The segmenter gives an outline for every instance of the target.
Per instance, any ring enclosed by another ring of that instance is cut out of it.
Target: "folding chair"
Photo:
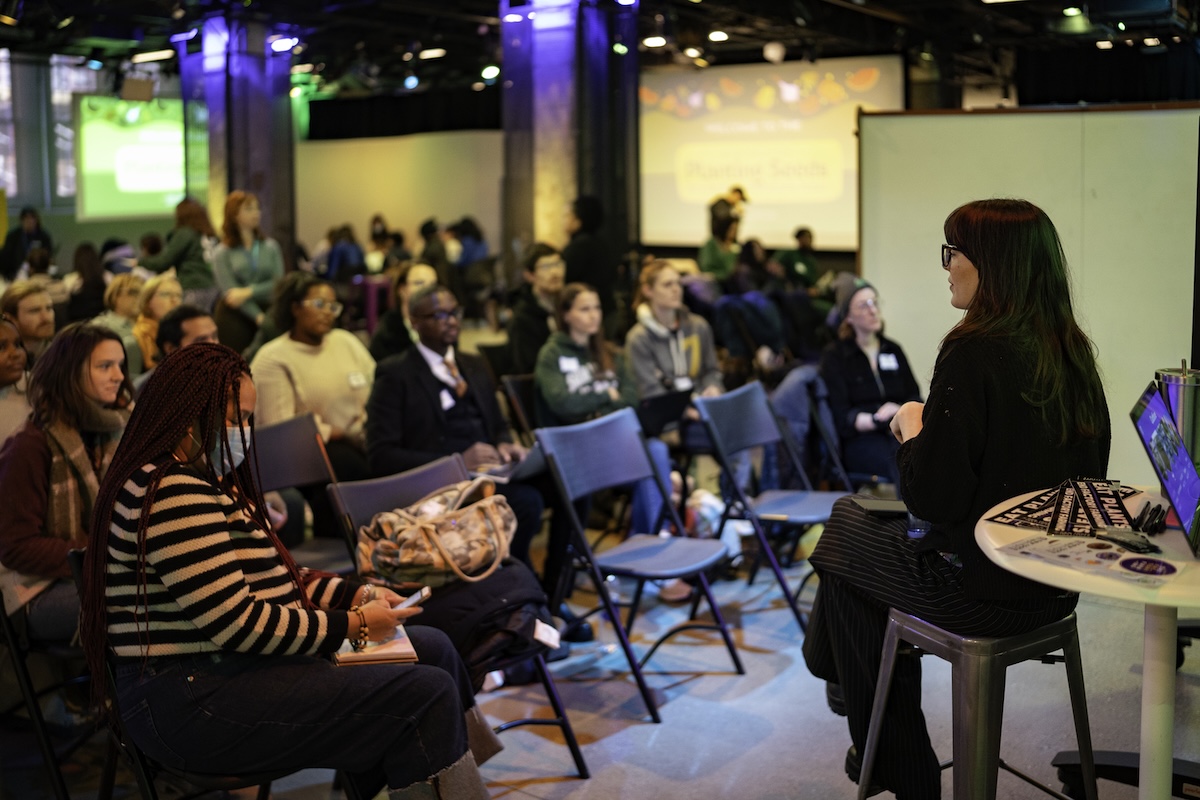
[[[150,758],[125,736],[120,724],[120,713],[116,705],[118,697],[111,653],[106,659],[105,676],[109,699],[113,706],[109,721],[110,749],[104,775],[101,780],[102,796],[111,796],[115,766],[114,756],[117,751],[125,758],[134,774],[143,800],[160,800],[154,780],[160,776],[171,776],[178,780],[207,791],[228,792],[258,786],[257,800],[268,800],[272,783],[308,767],[305,766],[268,772],[228,775],[189,771],[164,765]],[[82,588],[85,550],[75,549],[68,552],[68,562],[78,587]],[[334,785],[340,785],[349,800],[363,800],[353,782],[342,779],[342,775],[338,772]]]
[[[533,434],[537,392],[534,374],[506,375],[500,379],[512,416],[512,421],[524,445],[531,446],[534,440]]]
[[[480,343],[475,347],[488,366],[494,385],[499,385],[501,378],[514,372],[510,345],[506,342],[496,344],[488,344]]]
[[[869,473],[851,473],[847,470],[841,457],[841,445],[836,426],[828,400],[828,390],[823,380],[814,370],[810,379],[806,381],[810,402],[809,407],[811,420],[820,438],[822,446],[822,473],[829,473],[849,491],[854,491],[864,486],[873,486],[889,481],[886,477]]]
[[[726,498],[726,511],[722,518],[722,526],[735,512],[750,522],[758,540],[761,557],[767,560],[802,631],[807,626],[797,602],[799,590],[793,595],[763,525],[803,529],[829,520],[834,501],[848,493],[813,491],[794,441],[773,410],[761,383],[754,382],[720,396],[696,399],[695,403],[712,441],[717,459],[726,478],[731,496]],[[735,454],[753,447],[772,446],[781,441],[805,490],[769,490],[750,498],[736,478],[731,459]]]
[[[664,513],[668,513],[677,530],[685,530],[677,512],[670,502],[669,490],[655,471],[634,411],[629,407],[595,420],[574,425],[535,430],[569,514],[577,553],[583,560],[602,604],[584,616],[603,610],[607,611],[649,713],[654,722],[662,721],[641,669],[665,640],[687,629],[716,629],[721,634],[738,674],[745,673],[734,643],[704,574],[724,560],[725,548],[719,540],[637,534],[597,556],[587,542],[584,525],[575,508],[575,502],[598,491],[653,477],[662,493]],[[694,577],[701,592],[694,595],[687,622],[674,626],[656,640],[640,661],[635,655],[629,640],[646,581]],[[623,623],[604,581],[607,575],[630,578],[636,581],[627,619]],[[701,623],[694,621],[702,594],[713,613],[714,623]]]
[[[328,488],[329,495],[343,523],[348,537],[356,549],[357,532],[361,526],[368,524],[375,513],[408,505],[449,484],[471,478],[460,453],[456,453],[396,475],[356,482],[334,482]],[[523,725],[547,725],[559,727],[573,758],[580,778],[587,779],[590,774],[553,678],[546,666],[543,650],[538,650],[533,656],[537,673],[555,715],[552,719],[527,718],[506,722],[494,728],[497,733]],[[498,662],[494,667],[500,669],[511,664]]]
[[[28,664],[30,655],[41,655],[56,661],[81,661],[83,657],[82,649],[63,643],[42,643],[32,642],[18,632],[11,618],[0,607],[0,626],[3,630],[3,639],[0,643],[6,647],[22,700],[40,750],[49,783],[57,800],[69,800],[69,794],[60,767],[60,751],[63,759],[94,735],[95,729],[91,727],[56,747],[42,713],[40,702],[41,697],[57,690],[76,679],[54,684],[40,691],[36,689]],[[15,712],[19,705],[6,710],[5,715]],[[76,680],[88,681],[85,675]]]
[[[312,412],[280,422],[256,428],[250,456],[256,459],[259,472],[259,488],[264,492],[288,488],[331,483],[334,479],[334,472]]]

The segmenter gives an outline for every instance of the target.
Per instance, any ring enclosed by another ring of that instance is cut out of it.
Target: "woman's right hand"
[[[240,308],[250,297],[253,291],[250,287],[236,287],[230,289],[225,292],[223,298],[226,304],[232,308]]]
[[[395,610],[381,600],[371,602],[360,607],[365,617],[369,631],[368,640],[372,642],[379,642],[391,638],[396,628],[407,619],[422,611],[419,607]],[[351,627],[348,638],[353,639],[357,637],[358,614],[351,614]]]

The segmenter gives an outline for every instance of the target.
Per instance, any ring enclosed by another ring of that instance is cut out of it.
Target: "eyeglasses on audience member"
[[[324,298],[312,298],[302,301],[302,305],[317,311],[327,311],[336,316],[340,314],[344,307],[341,302],[328,300]]]

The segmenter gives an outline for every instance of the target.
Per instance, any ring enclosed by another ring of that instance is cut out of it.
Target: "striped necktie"
[[[468,387],[467,383],[462,377],[454,361],[446,356],[444,363],[455,383],[454,390],[457,397],[462,398],[467,391]]]

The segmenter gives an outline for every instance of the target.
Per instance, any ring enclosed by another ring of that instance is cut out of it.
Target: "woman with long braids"
[[[6,613],[11,616],[22,610],[29,637],[40,641],[67,642],[76,634],[80,600],[67,563],[68,550],[85,545],[100,484],[110,464],[125,426],[132,389],[124,370],[125,351],[119,335],[108,328],[77,322],[62,329],[34,365],[26,392],[32,414],[0,447],[0,581]]]
[[[951,306],[966,313],[944,338],[935,365],[927,403],[905,402],[891,419],[890,430],[900,442],[897,457],[901,493],[912,513],[932,523],[930,532],[910,539],[906,521],[868,516],[847,498],[839,500],[810,559],[821,579],[804,644],[804,656],[813,674],[841,687],[853,745],[846,759],[847,775],[859,779],[859,754],[865,746],[889,606],[958,634],[989,637],[1015,636],[1060,620],[1073,611],[1079,596],[1027,580],[992,564],[975,542],[974,527],[986,509],[1017,494],[1060,484],[1065,478],[1106,475],[1111,435],[1107,406],[1092,343],[1074,319],[1065,256],[1053,223],[1041,209],[1023,200],[994,199],[967,203],[945,219],[940,265],[947,271]],[[889,788],[899,800],[933,800],[941,796],[940,770],[921,711],[921,669],[917,655],[897,658],[869,794]]]
[[[418,609],[392,609],[401,598],[389,590],[299,569],[271,531],[256,480],[256,465],[243,462],[252,440],[256,391],[245,360],[226,346],[204,343],[181,348],[162,361],[145,385],[125,436],[100,490],[85,567],[83,641],[93,675],[102,675],[106,657],[115,662],[116,692],[124,731],[147,755],[168,765],[202,772],[235,773],[324,766],[345,771],[365,798],[388,786],[390,798],[487,798],[475,759],[497,752],[499,745],[474,705],[469,676],[445,634],[430,628],[408,628],[420,663],[335,666],[327,657],[349,639],[356,647],[386,638]]]

